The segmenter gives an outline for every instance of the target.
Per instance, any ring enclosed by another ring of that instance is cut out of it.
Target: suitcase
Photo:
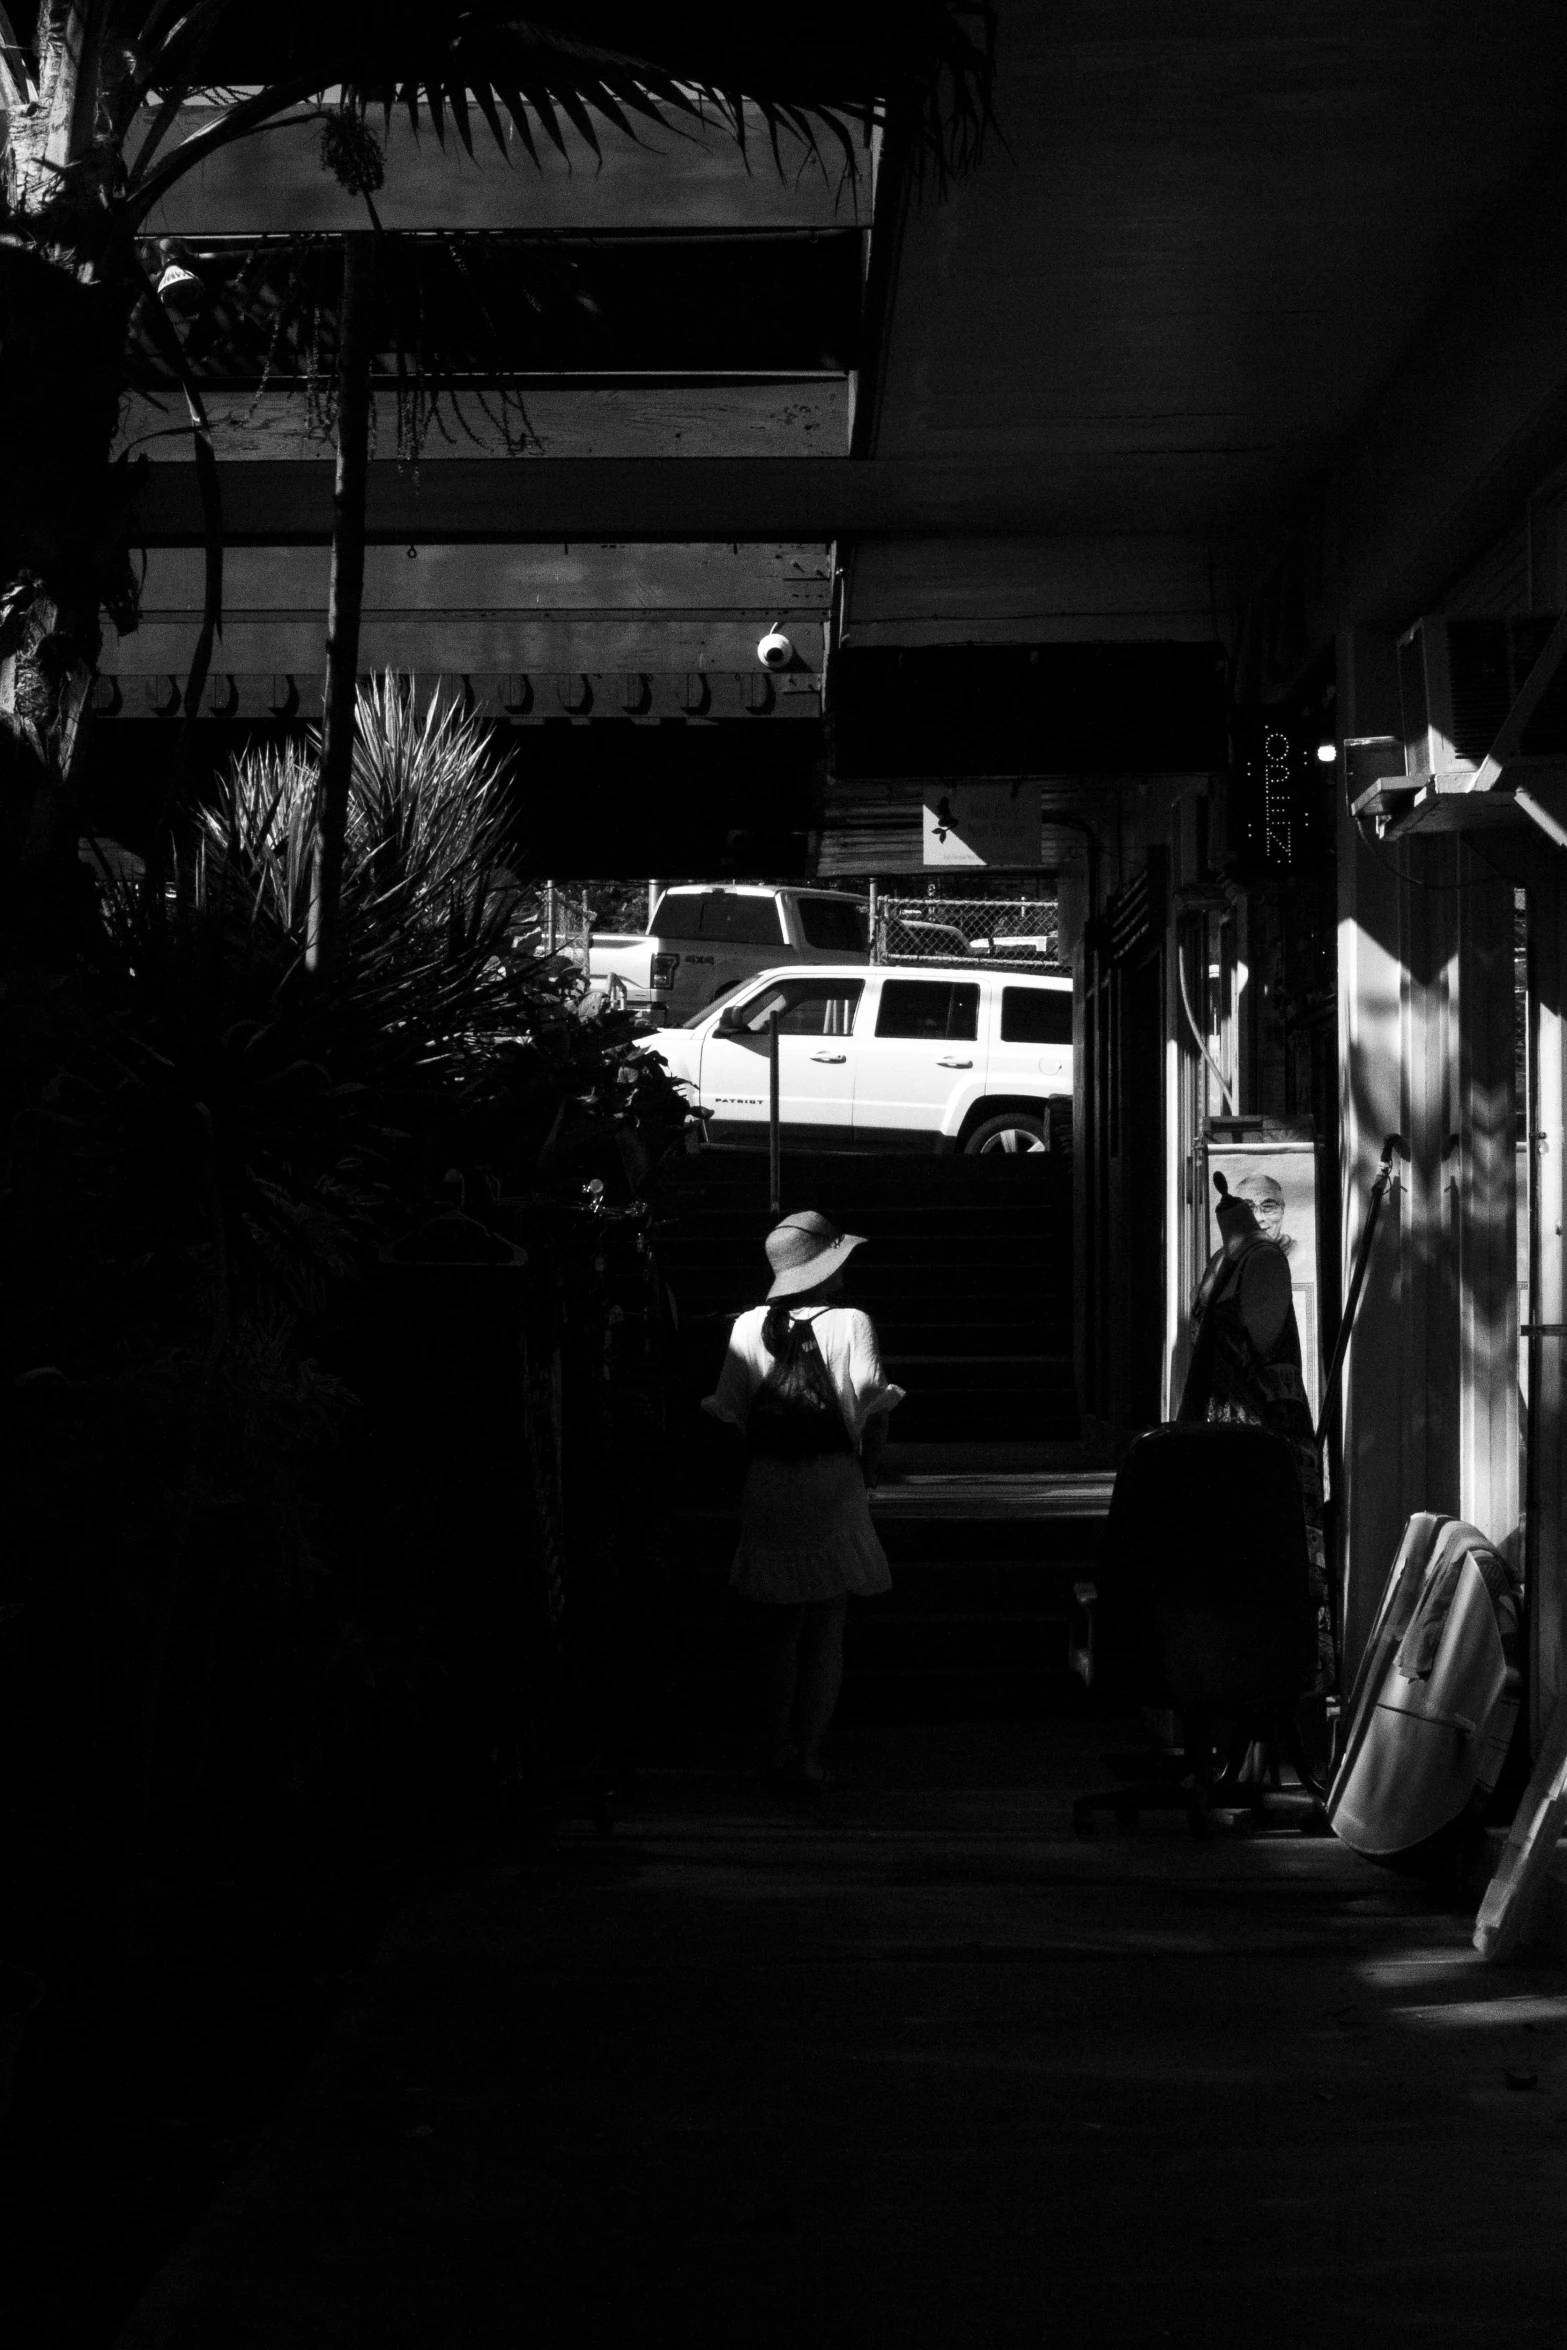
[[[1409,1520],[1346,1709],[1343,1751],[1325,1805],[1332,1830],[1355,1850],[1382,1861],[1419,1861],[1446,1831],[1477,1812],[1494,1787],[1511,1743],[1521,1700],[1519,1657],[1523,1581],[1517,1569],[1466,1521],[1420,1512]]]
[[[1261,1427],[1221,1422],[1157,1427],[1135,1441],[1118,1474],[1106,1526],[1096,1625],[1098,1673],[1113,1700],[1189,1713],[1292,1706],[1313,1687],[1316,1670],[1316,1627],[1302,1502],[1289,1444]]]

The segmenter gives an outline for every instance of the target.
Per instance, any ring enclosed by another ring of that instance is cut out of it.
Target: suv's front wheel
[[[963,1148],[967,1155],[985,1155],[1041,1152],[1050,1149],[1048,1133],[1043,1120],[1028,1113],[1008,1111],[996,1114],[978,1123],[967,1136]]]

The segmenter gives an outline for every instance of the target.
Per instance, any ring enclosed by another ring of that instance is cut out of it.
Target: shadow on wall
[[[1343,1536],[1345,1671],[1354,1671],[1408,1516],[1421,1508],[1470,1518],[1492,1542],[1521,1553],[1517,1188],[1512,882],[1452,837],[1356,853],[1354,919],[1341,925],[1344,1017],[1349,1029],[1342,1108],[1345,1149],[1343,1262],[1353,1259],[1385,1135],[1398,1131],[1409,1143],[1376,1234],[1343,1386]]]

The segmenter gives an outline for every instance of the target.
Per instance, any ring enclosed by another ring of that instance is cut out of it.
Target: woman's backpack
[[[750,1451],[771,1458],[793,1460],[855,1450],[835,1387],[816,1340],[810,1319],[787,1318],[783,1332],[767,1331],[766,1340],[771,1352],[775,1335],[778,1343],[773,1362],[753,1400],[746,1430]]]

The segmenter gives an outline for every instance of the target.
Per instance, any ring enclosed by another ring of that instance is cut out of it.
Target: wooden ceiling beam
[[[755,648],[771,617],[735,614],[571,616],[458,610],[396,611],[366,609],[361,636],[361,667],[412,672],[644,672],[668,675],[709,670],[761,675]],[[242,611],[227,612],[216,666],[238,673],[291,672],[309,674],[324,664],[325,624],[322,610],[289,613]],[[200,614],[150,614],[132,636],[107,642],[100,665],[105,674],[185,673],[189,667],[200,626]],[[822,616],[788,615],[788,629],[802,668],[788,675],[791,692],[796,674],[815,691],[824,650]]]
[[[372,126],[385,145],[386,181],[375,201],[387,230],[528,230],[540,233],[763,232],[774,229],[855,227],[869,212],[869,163],[858,185],[845,181],[832,155],[814,161],[801,139],[781,133],[781,169],[774,166],[765,126],[750,109],[750,156],[717,124],[648,129],[634,141],[604,123],[597,156],[571,125],[563,125],[564,157],[541,136],[536,164],[511,137],[503,155],[481,128],[470,156],[450,129],[443,145],[427,124],[417,135],[399,115],[386,130],[374,115]],[[309,120],[219,149],[177,183],[148,220],[149,233],[193,238],[291,233],[344,233],[364,226],[364,205],[321,168],[319,120]],[[192,135],[212,119],[210,111],[191,107],[177,121],[175,140]]]
[[[434,460],[413,472],[387,460],[370,466],[366,533],[371,543],[503,544],[531,541],[824,541],[851,532],[917,537],[1027,536],[1065,531],[1143,532],[1156,512],[1164,529],[1181,529],[1186,498],[1172,511],[1167,463],[1157,452],[1128,451],[1112,495],[1071,456],[1022,469],[983,461],[722,458]],[[225,534],[236,545],[324,545],[331,536],[333,469],[331,462],[248,460],[219,466]],[[148,465],[137,499],[134,528],[146,547],[199,545],[203,526],[194,466],[171,462]],[[1212,499],[1223,490],[1227,502],[1242,491],[1216,459],[1213,480],[1186,521],[1198,537],[1211,527]],[[1192,459],[1181,460],[1182,490],[1192,485]]]

